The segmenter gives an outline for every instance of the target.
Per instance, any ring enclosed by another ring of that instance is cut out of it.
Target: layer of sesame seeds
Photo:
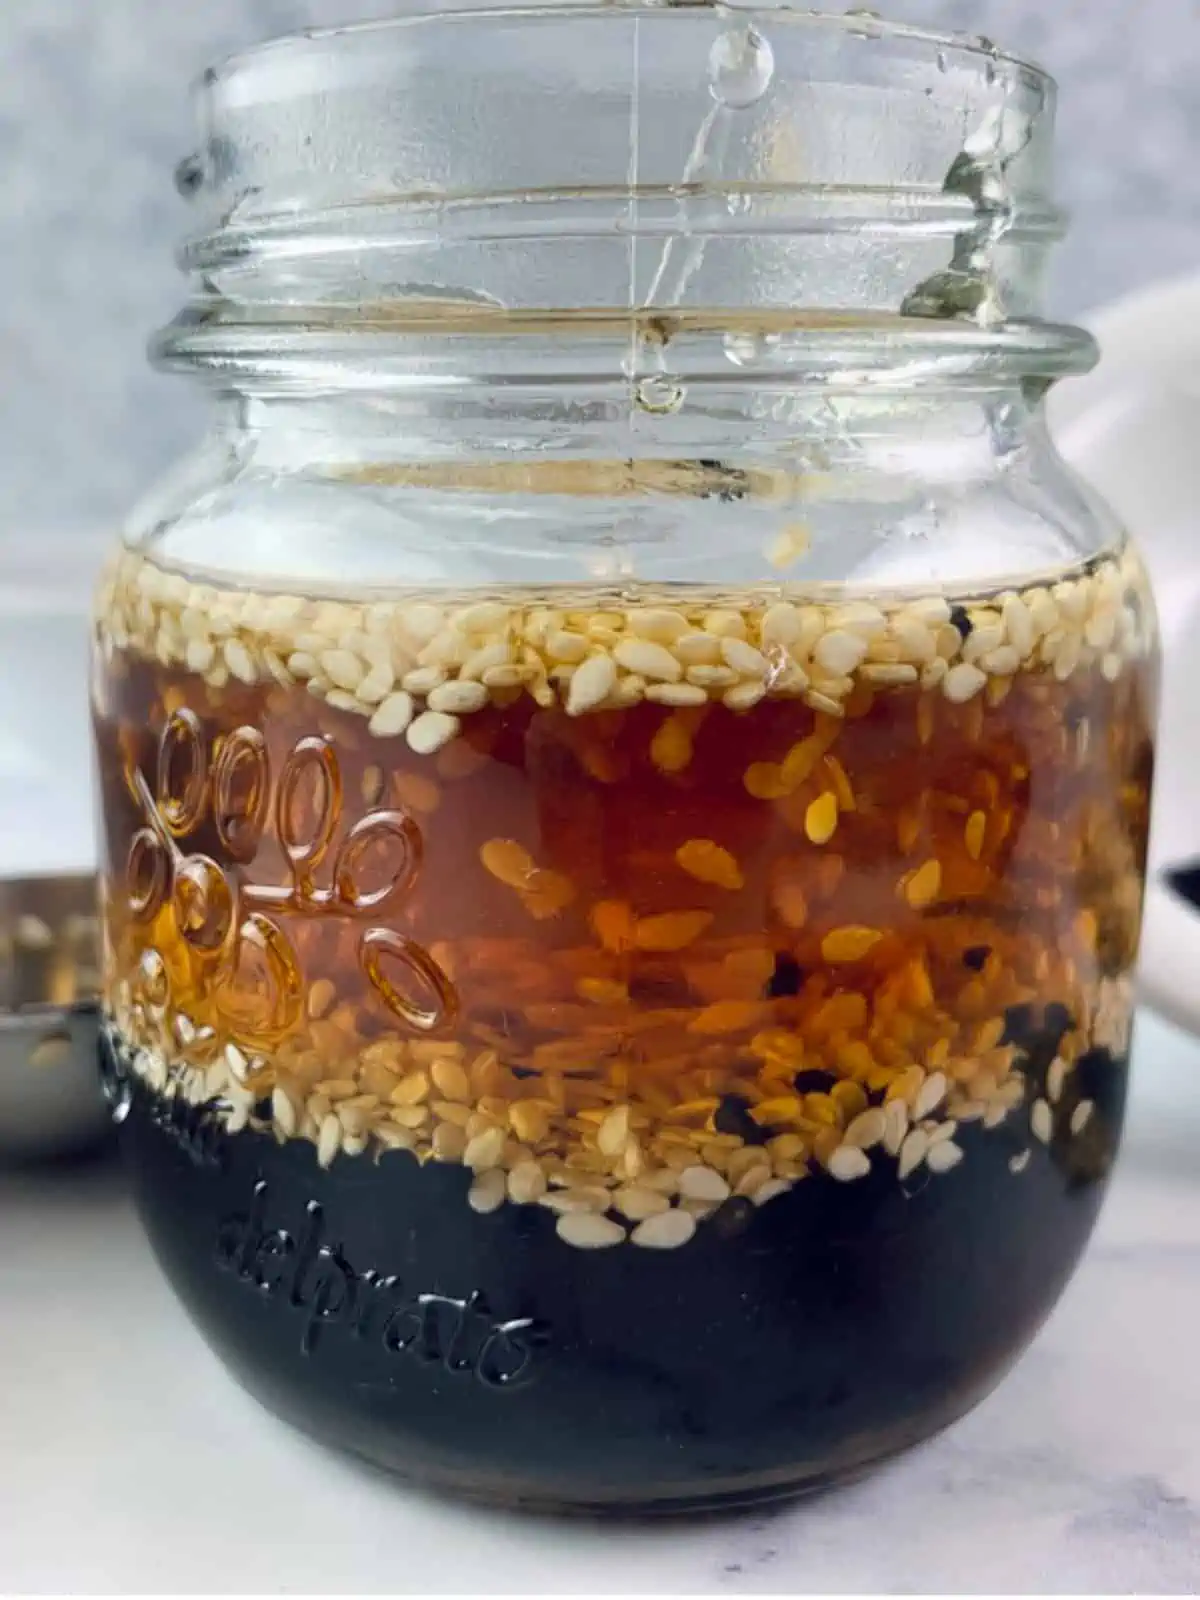
[[[1142,569],[1132,554],[1123,554],[1051,581],[954,599],[934,594],[875,602],[787,594],[720,595],[709,590],[640,596],[634,605],[588,590],[457,598],[433,592],[387,599],[325,599],[203,584],[127,551],[106,572],[98,604],[98,640],[106,658],[120,651],[193,675],[215,690],[231,684],[297,686],[333,707],[361,717],[379,739],[404,736],[413,752],[433,756],[458,736],[466,717],[526,694],[542,707],[562,703],[572,716],[647,703],[682,709],[716,703],[745,712],[765,697],[799,700],[815,711],[841,717],[855,688],[916,685],[956,704],[1004,696],[1017,672],[1041,670],[1062,682],[1089,668],[1115,680],[1124,661],[1144,655],[1153,641]]]
[[[1096,1105],[1071,1079],[1090,1048],[1108,1050],[1117,1018],[1126,1044],[1133,997],[1129,980],[1104,980],[1081,1027],[1067,1027],[1039,1089],[1025,1035],[1010,1017],[974,1029],[974,1053],[934,1046],[923,1064],[877,1065],[863,1079],[802,1064],[826,1057],[794,1035],[755,1036],[756,1068],[725,1094],[658,1105],[617,1100],[609,1084],[559,1075],[522,1079],[503,1066],[494,1048],[471,1052],[457,1042],[377,1040],[328,1068],[328,1049],[309,1046],[255,1058],[147,998],[157,987],[116,983],[109,1039],[131,1070],[158,1094],[207,1108],[231,1135],[249,1129],[313,1144],[319,1166],[358,1155],[460,1164],[471,1173],[466,1203],[483,1215],[507,1204],[542,1207],[556,1216],[559,1239],[583,1249],[624,1243],[662,1250],[684,1245],[701,1223],[734,1198],[765,1206],[804,1179],[852,1184],[881,1166],[904,1185],[951,1173],[963,1158],[959,1130],[975,1123],[1017,1142],[1009,1171],[1018,1176],[1035,1145],[1063,1147],[1088,1135]],[[834,998],[827,1021],[851,1022],[863,1009],[859,995]],[[839,1042],[836,1059],[856,1066],[866,1045]],[[817,1089],[801,1089],[805,1077],[821,1082]]]

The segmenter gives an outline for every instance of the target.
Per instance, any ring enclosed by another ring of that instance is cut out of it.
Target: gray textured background
[[[191,146],[186,86],[198,70],[227,51],[286,29],[394,12],[391,0],[0,0],[0,507],[0,544],[39,527],[101,527],[118,519],[151,477],[195,435],[200,407],[184,382],[150,374],[142,354],[147,334],[172,314],[182,291],[170,254],[184,219],[170,179],[175,160]],[[1200,266],[1200,0],[873,0],[888,15],[936,26],[982,31],[1050,67],[1061,81],[1060,176],[1076,225],[1057,267],[1056,309],[1073,314],[1145,281]]]

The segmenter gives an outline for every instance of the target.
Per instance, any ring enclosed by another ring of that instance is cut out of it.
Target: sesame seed
[[[936,1070],[926,1078],[917,1093],[913,1106],[913,1115],[916,1121],[926,1117],[939,1105],[946,1095],[948,1083],[945,1074]]]
[[[723,704],[728,708],[735,711],[746,711],[757,705],[767,692],[764,684],[752,681],[747,681],[738,684],[724,691],[722,698]]]
[[[904,898],[911,907],[918,910],[926,908],[936,900],[940,892],[942,876],[942,867],[937,859],[931,858],[907,877],[903,884]]]
[[[812,653],[816,664],[829,673],[840,676],[851,673],[859,666],[867,654],[868,642],[861,636],[843,629],[833,629],[822,636]]]
[[[1018,1174],[1024,1171],[1030,1162],[1031,1152],[1028,1148],[1011,1157],[1008,1164],[1010,1172]]]
[[[318,1164],[323,1168],[329,1168],[337,1154],[342,1141],[343,1131],[341,1123],[337,1116],[330,1112],[325,1116],[320,1125],[317,1152]]]
[[[630,1136],[630,1107],[626,1104],[613,1107],[607,1114],[597,1130],[597,1146],[602,1153],[608,1156],[618,1155],[624,1148]]]
[[[676,1208],[663,1210],[640,1221],[629,1236],[634,1245],[654,1249],[672,1249],[681,1247],[691,1239],[696,1229],[696,1218],[685,1210]]]
[[[445,1162],[461,1162],[467,1143],[464,1129],[453,1123],[443,1122],[435,1127],[432,1137],[432,1151],[436,1159]],[[394,1115],[393,1120],[400,1120]]]
[[[504,605],[497,602],[482,601],[475,603],[456,613],[453,620],[456,627],[465,634],[482,634],[504,628],[507,624],[509,615],[508,608]]]
[[[667,682],[677,682],[683,675],[682,665],[666,647],[645,639],[625,639],[614,648],[613,655],[618,664],[629,671],[649,680],[659,680]]]
[[[760,1207],[789,1192],[793,1186],[791,1181],[779,1178],[767,1180],[749,1196],[752,1200],[756,1207]]]
[[[786,647],[795,643],[800,638],[801,626],[799,614],[791,603],[779,602],[767,608],[763,614],[760,625],[760,636],[765,646]]]
[[[546,642],[546,650],[554,660],[564,663],[578,664],[587,658],[589,647],[587,639],[581,635],[560,630],[556,630],[550,634]]]
[[[898,1159],[898,1177],[902,1180],[913,1173],[925,1158],[928,1148],[928,1136],[920,1128],[913,1128],[908,1132],[901,1146]]]
[[[435,1060],[431,1068],[431,1075],[433,1083],[445,1099],[465,1103],[471,1099],[471,1088],[469,1076],[460,1063],[448,1057]]]
[[[214,643],[210,640],[198,638],[189,641],[186,648],[185,663],[190,671],[203,675],[213,664],[216,652]]]
[[[1031,653],[1034,643],[1034,630],[1033,621],[1027,606],[1017,594],[1010,594],[1005,598],[1002,608],[1002,618],[1007,638],[1022,660]]]
[[[462,1158],[463,1164],[475,1171],[482,1172],[498,1165],[504,1152],[506,1134],[501,1127],[491,1127],[469,1139],[466,1144]]]
[[[407,728],[406,737],[408,745],[417,753],[426,755],[435,753],[457,736],[460,726],[457,717],[434,711],[427,711],[418,716]]]
[[[236,639],[230,639],[225,644],[223,653],[225,662],[230,672],[244,684],[251,685],[257,683],[258,673],[254,663],[245,645]]]
[[[617,1189],[613,1196],[613,1204],[630,1222],[640,1222],[670,1210],[670,1203],[666,1196],[654,1190],[635,1184],[630,1184]]]
[[[507,1183],[508,1198],[516,1204],[534,1204],[545,1194],[547,1185],[545,1175],[541,1167],[536,1161],[530,1160],[516,1164],[508,1174]]]
[[[1017,672],[1021,659],[1016,649],[1011,646],[1000,645],[994,648],[979,657],[980,665],[992,676],[1008,677]]]
[[[688,683],[658,683],[648,685],[645,689],[645,698],[650,702],[678,708],[707,705],[708,696],[704,688]]]
[[[548,1114],[545,1107],[528,1101],[518,1101],[509,1107],[509,1121],[514,1133],[526,1144],[537,1144],[546,1137],[549,1130]]]
[[[870,1158],[863,1149],[851,1144],[842,1144],[833,1151],[826,1162],[828,1173],[839,1181],[850,1181],[867,1175],[871,1169]]]
[[[908,1107],[901,1097],[886,1102],[884,1107],[885,1129],[883,1144],[888,1153],[894,1156],[898,1156],[908,1129]]]
[[[973,664],[966,662],[960,662],[948,670],[942,680],[942,689],[946,699],[954,703],[964,703],[972,699],[984,686],[987,680],[986,674]]]
[[[983,811],[977,810],[971,813],[965,826],[964,835],[965,847],[972,860],[978,861],[982,855],[987,827],[987,816]]]
[[[902,685],[916,682],[919,675],[916,666],[905,663],[868,662],[861,667],[861,676],[869,682],[884,685]]]
[[[643,608],[631,612],[627,619],[630,632],[638,637],[652,640],[664,644],[673,644],[690,630],[688,620],[682,612],[672,609]]]
[[[395,680],[393,671],[389,663],[383,662],[372,668],[358,683],[355,690],[357,698],[367,706],[377,706],[390,696],[394,687]]]
[[[1071,1115],[1069,1127],[1072,1135],[1077,1135],[1083,1132],[1091,1120],[1094,1110],[1094,1102],[1090,1100],[1081,1100],[1074,1109]]]
[[[844,1135],[844,1144],[866,1150],[883,1141],[887,1130],[887,1115],[882,1107],[872,1107],[861,1112],[849,1122]]]
[[[322,673],[338,688],[345,691],[354,691],[359,681],[365,674],[364,663],[352,652],[341,649],[331,649],[322,652],[318,659]]]
[[[674,641],[672,648],[676,659],[687,666],[714,666],[721,660],[721,639],[716,635],[701,631],[687,633]]]
[[[1051,1108],[1046,1100],[1040,1098],[1035,1100],[1031,1109],[1031,1129],[1035,1137],[1044,1144],[1049,1144],[1051,1140],[1053,1131],[1053,1120]]]
[[[224,1047],[223,1055],[226,1068],[237,1082],[244,1082],[249,1070],[249,1062],[243,1051],[235,1044],[231,1042]]]
[[[702,664],[688,667],[685,674],[688,683],[706,689],[720,688],[725,689],[738,684],[738,675],[733,669],[726,666]]]
[[[676,773],[684,770],[690,763],[693,753],[692,739],[683,720],[668,715],[655,733],[650,746],[650,756],[655,766],[664,773]]]
[[[685,911],[667,913],[640,919],[634,930],[634,942],[640,950],[667,952],[679,950],[694,942],[707,928],[713,919],[713,913],[706,911]]]
[[[930,1144],[924,1161],[930,1171],[939,1174],[945,1173],[951,1170],[961,1162],[963,1155],[961,1147],[949,1139]]]
[[[511,839],[496,838],[486,841],[479,849],[480,860],[490,874],[508,887],[523,890],[527,887],[536,868],[532,858],[522,845]]]
[[[679,1175],[679,1192],[684,1198],[720,1203],[730,1195],[729,1184],[723,1176],[711,1168],[699,1164],[684,1168]]]
[[[277,1084],[272,1092],[271,1100],[273,1121],[285,1137],[294,1137],[298,1129],[299,1115],[297,1106],[285,1088]]]
[[[430,712],[456,715],[473,713],[483,708],[489,701],[488,689],[481,683],[462,679],[437,686],[428,695],[426,703]]]
[[[624,1242],[626,1238],[625,1228],[605,1217],[589,1211],[569,1212],[559,1215],[555,1230],[562,1241],[579,1249],[599,1249],[608,1248]]]
[[[394,1106],[415,1106],[428,1097],[430,1086],[429,1078],[424,1071],[418,1070],[409,1073],[399,1079],[390,1092],[390,1101]]]
[[[600,704],[606,699],[616,685],[617,671],[615,662],[608,655],[594,655],[581,664],[571,678],[566,705],[569,716],[578,716]]]
[[[721,640],[721,653],[725,662],[729,667],[743,676],[753,678],[762,678],[768,673],[768,663],[766,657],[759,651],[744,641],[733,637],[727,637]]]
[[[485,1214],[495,1211],[504,1203],[506,1196],[506,1181],[504,1172],[496,1167],[481,1173],[472,1184],[468,1192],[467,1201],[471,1209],[480,1214]]]
[[[511,666],[510,655],[510,647],[506,639],[501,639],[472,651],[463,662],[460,669],[460,679],[479,679],[486,683],[488,674]]]
[[[743,888],[744,879],[736,858],[728,851],[710,839],[690,839],[676,848],[675,859],[682,870],[697,880],[732,891]]]
[[[406,672],[401,679],[402,689],[413,695],[426,696],[447,681],[447,675],[442,667],[430,665],[417,668]]]
[[[838,823],[838,806],[836,796],[828,789],[810,803],[805,814],[805,832],[810,841],[819,845],[827,843],[836,831]]]
[[[883,936],[879,930],[851,925],[836,929],[825,935],[821,945],[822,957],[831,964],[855,962],[866,956],[875,946]]]

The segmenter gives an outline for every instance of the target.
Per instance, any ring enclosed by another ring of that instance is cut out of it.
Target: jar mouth
[[[918,323],[968,326],[1000,347],[1075,365],[1083,345],[1041,322],[1045,256],[1064,225],[1049,184],[1055,84],[1044,72],[979,38],[944,36],[854,12],[836,15],[781,6],[556,3],[521,7],[450,0],[382,21],[295,35],[254,48],[206,74],[199,91],[203,144],[179,172],[198,224],[179,257],[197,286],[189,310],[156,346],[160,359],[237,361],[264,338],[280,361],[321,339],[346,359],[346,339],[396,339],[452,333],[447,307],[476,335],[496,342],[557,328],[595,351],[594,325],[621,319],[624,339],[643,344],[652,319],[722,319],[733,334],[776,320],[833,338],[837,317],[901,319],[889,335],[929,343]],[[421,312],[430,302],[443,309],[438,331]]]
[[[530,5],[511,5],[502,0],[398,0],[395,16],[358,22],[295,30],[231,53],[209,68],[196,83],[201,92],[213,81],[269,66],[274,59],[366,40],[379,42],[415,26],[446,22],[462,22],[483,15],[501,15],[511,18],[615,13],[660,15],[674,9],[709,11],[729,17],[769,18],[804,27],[877,39],[902,41],[914,48],[953,54],[964,61],[976,60],[983,72],[1000,63],[1012,70],[1053,85],[1052,75],[1035,59],[1003,49],[986,35],[930,29],[882,17],[868,8],[831,12],[790,4],[788,0],[755,0],[752,5],[733,0],[690,0],[686,9],[673,6],[670,0],[569,0]]]

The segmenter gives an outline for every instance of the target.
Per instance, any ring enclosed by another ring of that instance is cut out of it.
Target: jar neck
[[[250,396],[226,393],[205,446],[144,503],[127,533],[133,543],[151,542],[168,527],[171,560],[219,581],[248,570],[276,573],[280,582],[320,582],[351,559],[361,583],[394,587],[402,581],[460,581],[466,570],[503,583],[660,582],[795,580],[814,590],[864,572],[883,585],[941,582],[947,570],[986,585],[1085,561],[1119,541],[1119,532],[1069,473],[1048,439],[1043,406],[1017,381],[905,393],[773,391],[745,386],[718,410],[688,404],[672,415],[639,415],[631,430],[628,411],[474,391],[430,401],[429,395]],[[803,571],[763,566],[763,551],[805,529]]]
[[[1016,461],[1050,452],[1040,395],[1027,381],[1009,379],[904,391],[752,385],[692,392],[678,409],[648,410],[629,400],[628,388],[573,399],[551,390],[473,387],[460,392],[339,395],[226,395],[218,404],[214,436],[255,474],[301,474],[400,486],[486,492],[635,494],[660,490],[777,499],[806,494],[817,479],[853,478],[856,494],[872,481],[888,496],[901,484],[975,484],[1011,469]]]

